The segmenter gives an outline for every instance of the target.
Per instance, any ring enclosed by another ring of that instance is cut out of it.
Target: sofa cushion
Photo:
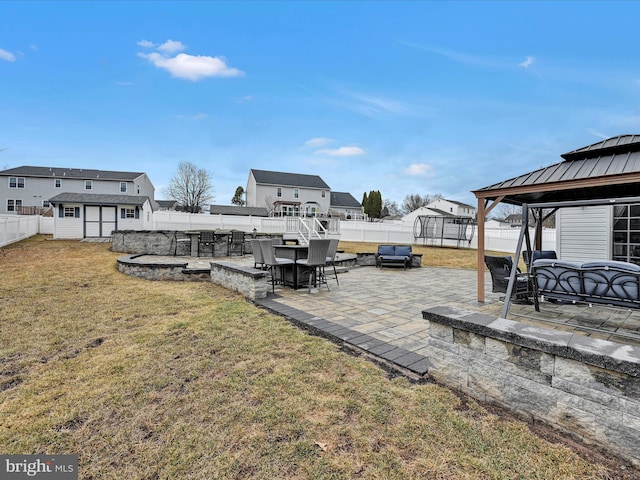
[[[584,269],[605,269],[613,268],[630,272],[640,272],[640,266],[632,263],[627,262],[615,261],[593,261],[589,262],[585,262],[580,266]]]
[[[534,262],[534,269],[536,281],[539,290],[542,294],[559,298],[574,300],[581,300],[584,295],[582,288],[580,265],[576,263],[561,260],[549,259],[539,259]]]
[[[395,255],[395,247],[391,245],[382,245],[378,246],[378,255],[385,256],[391,256]]]
[[[586,295],[590,296],[599,297],[603,301],[608,299],[615,303],[632,301],[636,302],[640,300],[640,290],[639,286],[640,276],[640,266],[626,262],[612,261],[596,261],[592,262],[587,262],[582,264],[584,283],[584,288]]]
[[[409,246],[396,246],[395,249],[395,255],[398,256],[403,256],[407,257],[411,256],[411,247]]]

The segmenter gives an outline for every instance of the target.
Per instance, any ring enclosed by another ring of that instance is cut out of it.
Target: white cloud
[[[156,49],[165,54],[172,54],[181,51],[185,50],[186,47],[179,41],[168,40],[156,48]]]
[[[151,48],[155,47],[155,44],[152,42],[144,39],[139,41],[136,44],[144,48]]]
[[[519,64],[520,67],[527,68],[532,65],[535,61],[534,57],[530,56],[528,56],[525,61]]]
[[[11,62],[17,61],[15,55],[10,52],[0,48],[0,60],[3,60]]]
[[[324,137],[317,137],[309,140],[304,143],[305,146],[312,147],[321,147],[333,142],[334,140]]]
[[[34,51],[38,51],[38,46],[34,44],[31,44],[29,48]]]
[[[429,165],[424,163],[414,164],[409,165],[407,168],[403,169],[404,173],[411,176],[421,176],[425,175],[433,168]]]
[[[139,57],[146,58],[157,67],[168,70],[175,77],[196,81],[206,77],[234,77],[243,76],[245,73],[237,69],[228,67],[224,61],[220,57],[200,56],[195,56],[182,53],[177,55],[176,57],[170,58],[154,52],[149,54],[138,53]]]
[[[126,87],[128,86],[132,86],[133,84],[133,82],[127,81],[118,81],[114,83],[116,84],[114,85]]]
[[[137,56],[147,59],[155,66],[169,71],[173,77],[187,79],[195,81],[205,77],[235,77],[244,76],[244,72],[228,66],[222,57],[214,57],[203,55],[193,55],[182,53],[172,57],[174,53],[185,49],[185,47],[180,41],[168,40],[155,48],[160,52],[144,53],[139,52]],[[156,46],[151,41],[143,40],[138,42],[139,46],[149,47]]]
[[[345,146],[347,147],[342,147],[335,149],[325,149],[319,150],[314,153],[317,155],[324,155],[345,157],[346,156],[356,156],[365,154],[364,150],[358,147],[352,146]]]

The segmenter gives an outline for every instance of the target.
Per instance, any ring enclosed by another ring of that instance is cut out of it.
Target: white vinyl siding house
[[[466,204],[459,202],[442,198],[441,198],[426,205],[429,209],[440,211],[450,215],[462,217],[467,217],[476,218],[476,208]]]
[[[296,174],[252,169],[249,174],[246,191],[246,206],[266,208],[272,216],[312,216],[327,215],[330,207],[330,187],[317,175]]]
[[[32,207],[43,207],[47,206],[51,198],[61,193],[77,193],[144,196],[154,200],[154,187],[147,175],[139,172],[121,172],[85,169],[23,166],[0,171],[0,214],[9,213],[17,213],[15,206]],[[14,206],[13,210],[9,209]]]

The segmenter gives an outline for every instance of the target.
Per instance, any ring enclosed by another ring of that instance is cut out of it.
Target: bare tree
[[[399,207],[398,206],[397,202],[389,200],[390,199],[384,199],[383,202],[383,216],[397,216],[401,215],[401,211]]]
[[[164,191],[165,196],[169,199],[177,201],[181,205],[183,210],[192,213],[199,213],[204,205],[212,201],[214,197],[212,193],[213,187],[211,181],[211,175],[205,170],[189,162],[180,162],[176,173],[171,179],[168,186]]]
[[[419,208],[427,205],[439,199],[443,198],[441,194],[436,194],[432,195],[426,194],[421,196],[420,194],[410,194],[405,197],[402,204],[401,211],[405,214],[411,213]]]

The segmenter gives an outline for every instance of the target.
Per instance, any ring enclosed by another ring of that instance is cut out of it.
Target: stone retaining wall
[[[191,242],[189,236],[180,231],[159,231],[114,231],[112,234],[112,251],[137,254],[143,254],[169,256],[189,256],[191,251]]]
[[[142,264],[130,261],[141,255],[130,255],[117,259],[117,267],[120,272],[133,276],[150,280],[168,280],[181,281],[185,280],[184,271],[188,265],[187,262],[182,263],[160,264]]]
[[[197,233],[190,235],[186,232],[182,231],[161,230],[147,231],[120,230],[112,232],[112,251],[125,253],[167,256],[195,256],[197,251],[198,256],[207,257],[225,257],[228,253],[228,242],[230,234],[222,233],[217,234],[213,248],[207,247],[207,251],[198,251],[198,245],[191,246],[192,239],[197,242]],[[252,254],[251,237],[248,233],[245,237],[244,248],[245,254]],[[259,234],[259,238],[278,238],[282,242],[282,234]]]
[[[251,300],[266,298],[271,285],[269,272],[251,267],[240,266],[234,263],[218,261],[220,262],[211,262],[210,278],[211,282],[242,294],[247,298]]]
[[[429,375],[445,384],[455,387],[479,400],[503,406],[534,422],[549,424],[586,443],[596,446],[640,466],[640,347],[619,344],[561,331],[538,327],[449,307],[436,307],[423,311],[423,318],[429,321]]]

